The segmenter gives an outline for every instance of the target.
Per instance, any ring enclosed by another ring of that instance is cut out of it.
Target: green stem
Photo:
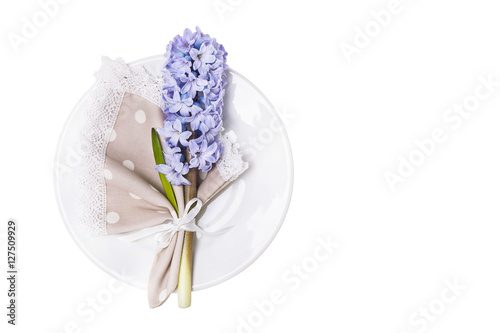
[[[156,165],[165,164],[161,142],[158,134],[156,130],[152,127],[152,143],[154,156]],[[159,172],[159,176],[167,198],[172,205],[178,215],[178,208],[177,203],[173,189],[171,184],[169,183],[164,174],[160,173]]]
[[[188,308],[191,304],[192,278],[192,265],[193,249],[194,233],[185,231],[183,244],[177,289],[178,297],[178,306],[181,308]],[[186,204],[192,199],[196,197],[197,187],[198,170],[196,169],[190,169],[186,177],[191,184],[191,185],[184,186],[184,200]],[[191,157],[188,147],[185,154],[187,163]]]

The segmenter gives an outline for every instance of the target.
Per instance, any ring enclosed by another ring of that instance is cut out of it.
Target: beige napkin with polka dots
[[[164,120],[162,109],[161,91],[162,79],[139,66],[130,67],[119,59],[114,61],[104,57],[100,71],[96,73],[96,84],[90,93],[89,104],[82,133],[82,139],[88,147],[80,169],[81,223],[84,230],[91,235],[121,234],[154,226],[173,220],[170,212],[173,208],[165,195],[158,173],[154,168],[155,164],[151,140],[151,129],[161,127]],[[155,256],[148,284],[148,296],[150,307],[160,306],[176,288],[177,283],[184,232],[180,230],[173,238],[166,248],[159,248]],[[205,204],[247,169],[248,164],[244,162],[233,135],[225,135],[223,140],[224,150],[221,158],[199,185],[197,197]],[[174,190],[179,208],[179,215],[182,216],[184,208],[183,187],[175,186]]]

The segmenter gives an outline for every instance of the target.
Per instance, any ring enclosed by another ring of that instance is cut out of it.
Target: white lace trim
[[[106,234],[106,186],[103,171],[107,146],[125,93],[132,93],[140,96],[161,107],[163,102],[161,96],[163,81],[161,77],[154,75],[141,66],[130,67],[121,59],[114,60],[103,56],[101,69],[95,74],[96,81],[89,95],[89,106],[85,113],[81,136],[81,141],[86,148],[79,171],[80,190],[79,195],[80,220],[82,229],[86,234],[94,236]]]
[[[243,156],[240,150],[240,146],[237,142],[237,137],[233,131],[230,131],[222,135],[222,139],[223,149],[222,156],[216,164],[219,172],[222,177],[225,181],[232,181],[238,178],[244,171],[248,169],[248,162],[243,160]]]

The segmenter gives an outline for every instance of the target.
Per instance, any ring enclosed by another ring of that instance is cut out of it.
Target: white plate
[[[225,234],[216,236],[204,236],[195,242],[193,268],[193,290],[204,289],[227,280],[244,270],[264,252],[276,235],[285,217],[291,197],[293,180],[293,164],[290,146],[283,124],[273,106],[259,90],[239,73],[229,69],[224,108],[224,127],[236,133],[246,158],[250,163],[249,169],[236,181],[206,206],[199,219],[200,224],[215,221],[222,223],[236,221],[236,225]],[[62,217],[71,235],[87,256],[97,265],[118,280],[143,289],[147,288],[148,276],[155,251],[155,241],[149,238],[133,243],[126,243],[118,239],[116,235],[97,237],[88,237],[80,233],[78,226],[75,192],[77,180],[73,171],[79,162],[79,149],[78,134],[81,128],[81,117],[87,101],[87,92],[76,106],[69,118],[61,135],[56,155],[55,172],[55,187],[57,200]],[[160,73],[164,57],[156,56],[131,63],[130,66],[143,66],[154,73]]]

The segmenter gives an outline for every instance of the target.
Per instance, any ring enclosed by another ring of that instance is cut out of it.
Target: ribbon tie
[[[120,239],[128,242],[132,242],[149,236],[154,235],[159,247],[162,248],[166,248],[170,243],[174,235],[179,231],[183,230],[185,231],[196,232],[198,239],[204,231],[196,225],[196,217],[200,211],[202,206],[201,201],[197,197],[187,202],[183,215],[179,218],[176,212],[169,208],[170,212],[172,216],[172,220],[168,219],[159,225],[143,229],[120,238]]]
[[[168,219],[161,224],[156,226],[146,228],[119,238],[127,242],[132,242],[149,236],[154,235],[159,247],[162,248],[166,248],[171,243],[172,239],[177,232],[182,230],[196,233],[197,238],[200,238],[202,234],[213,234],[222,232],[229,228],[226,228],[210,232],[206,231],[196,224],[196,218],[202,207],[202,201],[195,197],[186,204],[183,215],[179,218],[176,212],[169,208],[172,216],[172,220]]]

